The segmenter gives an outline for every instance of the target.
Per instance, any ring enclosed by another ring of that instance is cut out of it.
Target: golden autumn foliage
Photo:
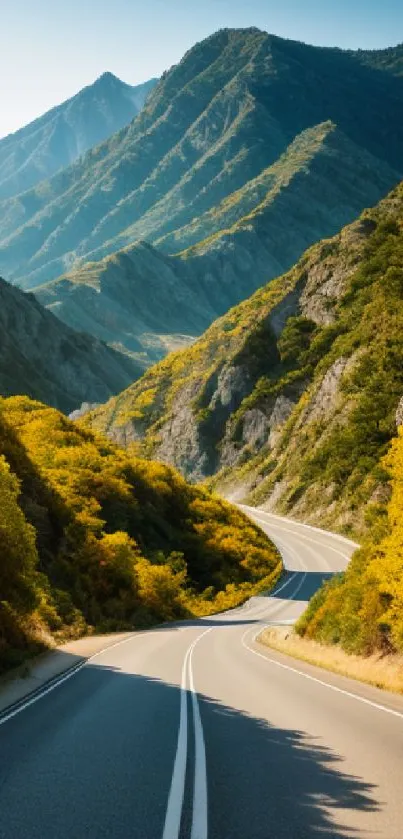
[[[25,654],[33,639],[30,634],[33,623],[57,637],[74,636],[86,631],[130,628],[234,606],[262,585],[270,585],[280,573],[281,561],[271,542],[241,512],[199,487],[190,486],[177,472],[164,464],[140,460],[107,440],[74,423],[56,411],[22,396],[0,401],[0,501],[2,513],[0,535],[0,668],[15,660],[15,649]]]
[[[383,462],[391,477],[392,493],[388,508],[388,532],[377,543],[371,543],[360,549],[354,555],[347,572],[329,583],[316,594],[296,627],[299,634],[326,643],[340,644],[346,652],[368,654],[379,650],[403,652],[403,431],[393,441],[391,447]]]

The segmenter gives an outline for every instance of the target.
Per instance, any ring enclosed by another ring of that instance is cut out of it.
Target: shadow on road
[[[179,715],[180,693],[178,686],[150,676],[131,674],[93,662],[63,685],[0,728],[0,839],[72,839],[88,839],[141,837],[151,839],[161,838],[176,747]],[[363,837],[371,835],[351,827],[360,811],[374,812],[379,809],[373,785],[343,771],[344,758],[304,731],[280,728],[221,703],[213,696],[198,695],[206,740],[209,808],[209,839],[310,839],[314,837]],[[190,745],[188,803],[184,821],[188,824],[193,778],[193,739],[189,727]]]
[[[279,583],[272,592],[267,593],[267,597],[277,597],[281,599],[291,599],[299,601],[308,601],[318,589],[328,580],[335,576],[335,572],[286,571],[283,575]],[[289,583],[283,587],[284,583]]]

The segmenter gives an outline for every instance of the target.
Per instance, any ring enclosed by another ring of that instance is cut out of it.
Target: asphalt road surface
[[[249,511],[282,549],[287,571],[271,597],[254,598],[241,608],[219,616],[138,633],[92,658],[86,665],[32,703],[0,719],[0,838],[7,839],[218,839],[308,839],[314,837],[400,839],[403,835],[403,699],[277,654],[253,640],[263,625],[272,622],[292,622],[303,610],[305,602],[325,576],[345,567],[354,546],[341,538],[256,511]]]

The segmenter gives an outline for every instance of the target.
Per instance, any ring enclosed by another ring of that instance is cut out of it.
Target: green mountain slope
[[[173,463],[194,480],[218,474],[214,483],[231,495],[290,515],[361,534],[383,505],[385,474],[379,463],[395,430],[395,410],[403,389],[402,354],[403,331],[402,258],[403,185],[398,187],[382,202],[336,236],[309,249],[292,271],[269,284],[216,322],[191,348],[168,357],[122,394],[91,414],[86,421],[122,442],[141,441],[142,451]]]
[[[129,86],[110,73],[104,73],[101,77],[68,100],[57,106],[28,125],[0,140],[0,199],[4,199],[25,191],[45,179],[49,178],[60,169],[69,165],[89,149],[103,141],[130,122],[140,111],[148,94],[158,81],[154,79],[140,85]]]
[[[95,627],[102,631],[146,626],[158,621],[205,613],[235,605],[254,592],[271,586],[282,570],[279,555],[266,536],[239,511],[201,489],[190,487],[172,468],[141,461],[79,427],[54,410],[21,396],[0,401],[0,504],[2,515],[0,534],[0,670],[57,639],[77,636]]]
[[[75,332],[44,309],[32,295],[27,295],[0,279],[0,395],[24,394],[42,400],[66,412],[79,408],[82,402],[100,402],[127,385],[141,374],[143,367],[127,355],[107,347],[98,339],[86,334]]]
[[[339,644],[346,652],[368,655],[378,651],[382,656],[391,652],[403,653],[403,532],[402,519],[403,495],[403,436],[401,432],[398,438],[393,440],[392,446],[382,464],[391,479],[391,493],[387,520],[369,543],[355,554],[346,573],[336,578],[317,593],[297,625],[298,634],[329,644]],[[398,415],[399,424],[402,417]]]
[[[322,49],[276,38],[256,29],[220,31],[191,49],[180,63],[163,76],[138,117],[129,126],[39,187],[1,204],[0,268],[9,279],[30,288],[67,272],[80,261],[103,257],[140,239],[154,243],[206,213],[275,163],[301,132],[330,120],[354,147],[376,159],[372,169],[385,165],[400,172],[403,143],[403,79],[363,64],[357,55],[334,49]],[[362,207],[371,201],[362,184]],[[319,235],[328,235],[335,230],[330,224]],[[336,177],[344,177],[341,159]],[[301,191],[300,207],[306,199]]]
[[[360,50],[355,54],[361,62],[375,69],[385,71],[397,76],[403,76],[403,43],[397,44],[397,46],[379,50]]]
[[[148,362],[157,360],[183,342],[183,333],[188,336],[199,335],[211,322],[268,280],[289,268],[306,248],[326,232],[333,233],[360,211],[366,196],[374,203],[396,180],[397,174],[349,141],[332,123],[328,122],[301,133],[275,164],[226,199],[213,211],[206,214],[172,236],[171,248],[177,248],[204,235],[209,237],[173,258],[143,242],[98,261],[85,264],[68,275],[34,290],[38,299],[72,327],[85,330],[111,343],[121,343],[131,351],[143,351]]]

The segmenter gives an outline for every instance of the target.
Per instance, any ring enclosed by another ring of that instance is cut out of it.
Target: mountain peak
[[[122,80],[110,71],[105,71],[96,79],[95,84],[100,83],[109,85],[119,83],[117,84],[122,84]]]

